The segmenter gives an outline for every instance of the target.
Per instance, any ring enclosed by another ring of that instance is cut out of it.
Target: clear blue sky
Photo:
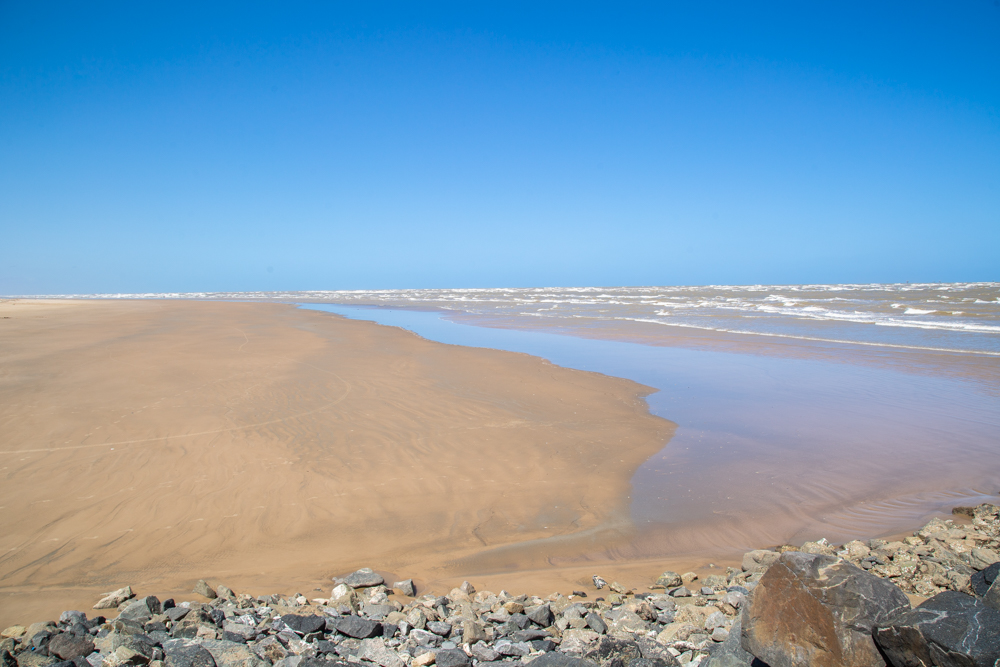
[[[427,287],[1000,280],[1000,3],[994,1],[819,3],[686,2],[682,3],[318,3],[50,2],[0,0],[0,294]]]

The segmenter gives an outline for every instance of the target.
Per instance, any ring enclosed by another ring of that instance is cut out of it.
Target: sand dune
[[[84,606],[95,594],[128,583],[145,592],[185,592],[196,579],[208,576],[257,594],[326,585],[331,575],[366,565],[431,582],[461,575],[543,567],[562,536],[575,535],[572,549],[605,543],[627,528],[629,480],[634,470],[670,438],[674,425],[649,414],[642,398],[647,389],[629,381],[560,368],[526,355],[437,344],[400,330],[275,304],[176,301],[0,302],[0,552],[0,624]],[[497,548],[523,542],[521,550]]]

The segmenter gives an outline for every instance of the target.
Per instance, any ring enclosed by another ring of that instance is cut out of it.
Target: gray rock
[[[590,612],[586,615],[585,620],[589,628],[595,632],[602,635],[607,632],[607,625],[597,613]]]
[[[708,660],[704,663],[704,667],[749,667],[754,664],[755,658],[741,647],[741,623],[738,616],[729,632],[728,637],[720,644],[712,649]]]
[[[765,573],[742,612],[742,648],[772,667],[881,667],[885,664],[871,637],[872,627],[910,609],[908,598],[894,585],[836,557],[787,551]]]
[[[342,583],[354,588],[360,588],[377,586],[384,583],[384,579],[370,568],[362,568],[342,578],[334,579],[337,584]]]
[[[337,631],[345,635],[358,639],[365,639],[374,637],[382,634],[382,630],[381,626],[378,622],[352,615],[334,619]]]
[[[54,665],[59,661],[55,658],[38,652],[28,651],[24,651],[16,656],[16,663],[18,667],[47,667]]]
[[[1000,611],[990,608],[974,597],[956,591],[946,591],[927,600],[916,608],[877,626],[874,631],[875,641],[893,665],[905,666],[920,665],[951,667],[993,667],[1000,658]]]
[[[193,589],[193,593],[200,595],[209,599],[214,599],[218,597],[216,591],[204,580],[199,580],[195,585]]]
[[[141,621],[160,613],[161,609],[161,605],[159,599],[154,596],[148,596],[131,602],[119,613],[119,618]]]
[[[686,587],[682,586],[669,591],[672,597],[691,597],[691,593]]]
[[[437,635],[444,637],[448,637],[451,633],[453,627],[448,623],[437,621],[428,621],[426,624],[426,629]]]
[[[163,650],[166,655],[165,667],[216,667],[215,661],[211,653],[197,642],[181,639],[176,639],[164,642]]]
[[[595,588],[599,590],[607,586],[607,582],[604,579],[597,575],[593,575],[592,580],[594,584]]]
[[[87,619],[85,613],[73,610],[69,610],[62,612],[59,618],[59,623],[67,623],[71,624],[79,622],[80,623],[86,623]]]
[[[545,603],[531,608],[525,609],[525,615],[532,621],[543,627],[548,627],[552,624],[554,617],[549,604]]]
[[[386,646],[382,638],[363,639],[357,657],[370,661],[382,667],[405,667],[405,663],[401,657]]]
[[[407,579],[402,581],[396,582],[393,584],[392,588],[398,591],[400,594],[412,597],[416,596],[416,588],[412,579]]]
[[[286,614],[280,617],[281,621],[292,630],[300,635],[304,635],[319,631],[325,628],[326,622],[324,617],[316,615]]]
[[[440,667],[471,667],[471,661],[468,655],[464,651],[456,649],[438,651],[435,658],[435,663]]]
[[[211,654],[218,667],[266,667],[266,663],[251,651],[245,644],[228,641],[206,640],[201,642],[201,646]]]
[[[414,629],[410,631],[409,636],[413,641],[422,646],[435,646],[439,643],[441,638],[437,635],[428,631],[420,629]]]
[[[255,638],[257,633],[255,627],[244,623],[225,620],[223,626],[223,632],[240,637],[243,642],[249,641]]]
[[[508,640],[500,640],[495,643],[494,650],[501,655],[508,656],[519,657],[529,655],[531,651],[531,647],[529,643],[525,642],[512,642]]]
[[[478,642],[471,646],[470,649],[473,657],[481,662],[491,662],[497,660],[500,656],[484,642]]]
[[[661,667],[672,666],[677,664],[672,655],[668,653],[664,647],[655,642],[642,638],[634,640],[628,640],[607,636],[603,636],[584,653],[584,658],[603,667]],[[652,666],[643,661],[652,661]]]
[[[62,633],[50,639],[48,646],[48,652],[52,655],[59,657],[62,660],[73,660],[80,657],[85,657],[94,651],[94,643],[87,637],[81,637],[68,633]]]

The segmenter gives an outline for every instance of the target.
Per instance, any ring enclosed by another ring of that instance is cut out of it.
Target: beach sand
[[[397,329],[277,304],[191,301],[6,301],[0,302],[0,626],[57,617],[64,608],[88,610],[101,593],[130,583],[139,593],[188,598],[192,583],[203,577],[251,594],[302,592],[311,597],[327,597],[332,577],[366,565],[443,591],[474,574],[480,586],[568,591],[594,574],[583,563],[559,570],[551,565],[562,554],[596,554],[613,561],[615,541],[628,534],[629,481],[636,469],[670,439],[675,425],[649,413],[643,398],[650,390],[631,381],[557,367],[528,355],[438,344]],[[617,573],[640,584],[655,576],[664,561],[620,563]]]

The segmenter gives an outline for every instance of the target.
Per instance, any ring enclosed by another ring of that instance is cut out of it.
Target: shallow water
[[[634,473],[630,512],[638,531],[628,543],[615,546],[614,558],[658,557],[695,553],[729,553],[742,549],[822,537],[837,541],[907,530],[932,513],[994,498],[1000,486],[1000,398],[983,383],[954,376],[908,373],[881,367],[823,360],[649,345],[513,329],[473,326],[448,319],[447,313],[323,304],[301,304],[305,307],[401,327],[438,342],[516,351],[543,357],[558,365],[628,378],[658,390],[646,398],[653,413],[678,423],[676,436]]]

